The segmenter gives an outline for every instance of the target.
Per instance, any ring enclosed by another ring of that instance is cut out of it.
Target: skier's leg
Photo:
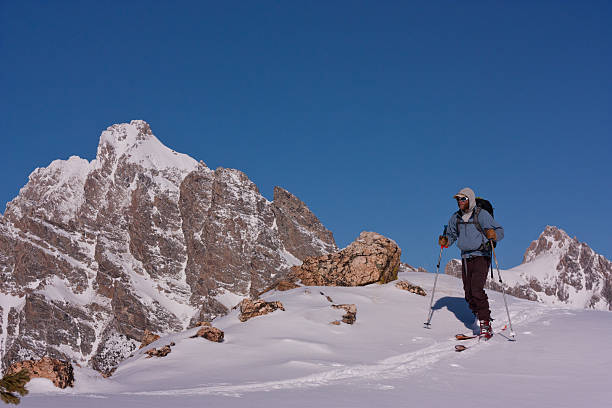
[[[490,320],[490,314],[491,314],[489,306],[488,297],[484,289],[490,264],[490,258],[483,256],[479,256],[470,259],[468,270],[472,272],[470,276],[471,280],[471,297],[473,302],[474,308],[479,320]]]
[[[467,267],[467,263],[465,258],[461,258],[462,266],[462,279],[464,291],[464,297],[470,308],[473,312],[471,301],[471,280],[468,274]]]

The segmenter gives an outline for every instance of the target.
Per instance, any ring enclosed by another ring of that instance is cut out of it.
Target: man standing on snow
[[[466,187],[453,196],[457,201],[459,210],[452,215],[448,223],[447,236],[439,236],[439,246],[447,247],[457,241],[457,246],[461,250],[462,266],[462,277],[466,300],[470,308],[480,322],[480,334],[486,341],[493,336],[488,298],[484,290],[489,268],[491,264],[491,240],[496,242],[502,239],[504,235],[504,230],[493,218],[491,214],[485,210],[476,206],[476,199],[473,190]]]

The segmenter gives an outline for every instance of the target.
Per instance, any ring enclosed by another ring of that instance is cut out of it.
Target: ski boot
[[[486,341],[490,339],[493,335],[493,331],[491,325],[491,321],[489,320],[480,320],[480,338],[485,340]]]

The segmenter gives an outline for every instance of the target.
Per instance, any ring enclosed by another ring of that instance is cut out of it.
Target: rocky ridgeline
[[[520,298],[547,303],[558,303],[571,305],[580,308],[590,308],[602,310],[612,310],[612,263],[604,257],[594,252],[587,244],[571,238],[565,231],[552,226],[547,226],[538,239],[531,243],[524,254],[523,263],[519,266],[504,272],[502,276],[507,293]],[[446,265],[445,273],[461,278],[461,260],[453,259]],[[495,279],[488,279],[486,287],[493,290],[502,291],[498,281],[497,272],[494,273]]]
[[[280,187],[275,187],[273,202],[265,199],[245,174],[237,170],[220,168],[212,171],[203,163],[167,148],[153,134],[148,124],[141,120],[113,126],[102,133],[95,160],[90,162],[76,157],[55,161],[45,168],[36,169],[0,219],[0,289],[2,325],[1,363],[4,368],[16,361],[46,356],[90,365],[103,372],[108,372],[136,349],[146,330],[158,333],[181,331],[199,321],[208,321],[227,312],[232,305],[223,300],[226,293],[246,297],[255,296],[307,257],[324,255],[337,249],[332,235],[300,200]]]

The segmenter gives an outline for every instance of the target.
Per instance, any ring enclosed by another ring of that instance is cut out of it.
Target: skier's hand
[[[448,239],[446,236],[440,235],[439,238],[438,243],[441,247],[448,248]]]
[[[496,237],[496,233],[494,229],[488,229],[484,232],[486,232],[485,236],[486,234],[487,239],[491,240],[496,241],[497,235]]]

